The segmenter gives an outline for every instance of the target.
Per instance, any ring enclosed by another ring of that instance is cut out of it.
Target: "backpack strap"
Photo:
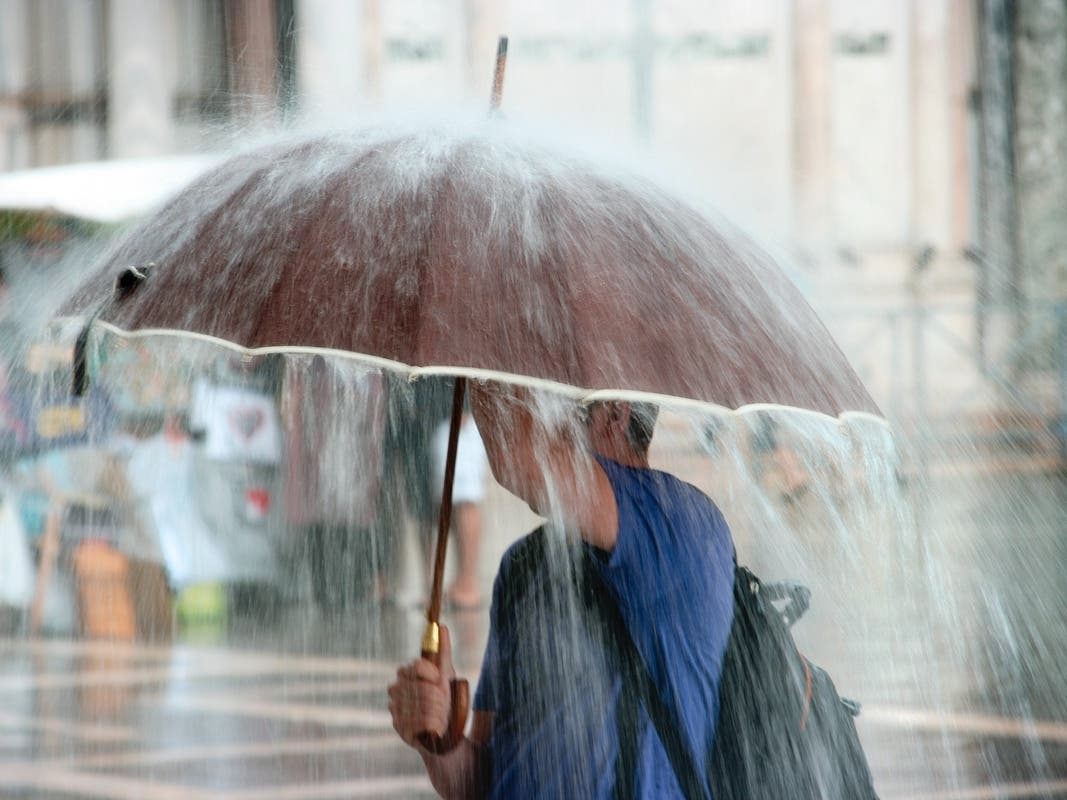
[[[630,679],[624,677],[616,706],[616,734],[618,749],[614,772],[613,800],[630,800],[636,796],[635,779],[640,747],[641,719],[640,710],[643,705]],[[605,646],[612,658],[618,660],[619,656],[615,651],[615,645],[609,643],[615,641],[615,634],[611,631],[603,631]]]
[[[604,581],[596,565],[591,561],[595,556],[587,549],[583,547],[583,571],[585,580],[591,585],[598,609],[606,627],[605,641],[610,653],[618,662],[622,678],[622,696],[619,706],[619,757],[616,763],[616,797],[632,797],[637,754],[636,737],[636,714],[626,711],[631,705],[636,710],[636,703],[627,700],[627,694],[644,705],[664,747],[686,800],[708,800],[707,787],[697,772],[692,755],[682,737],[681,728],[675,710],[664,702],[614,600],[610,589]],[[624,736],[623,723],[628,723],[630,736]]]

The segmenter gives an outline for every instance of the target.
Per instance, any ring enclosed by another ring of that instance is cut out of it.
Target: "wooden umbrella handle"
[[[438,736],[429,732],[420,733],[417,738],[420,745],[430,752],[436,755],[443,755],[454,749],[464,739],[469,703],[469,682],[465,679],[456,678],[451,680],[451,713],[448,728],[444,736]]]
[[[445,734],[439,735],[429,732],[418,733],[417,739],[420,745],[433,754],[440,755],[447,753],[454,749],[464,738],[470,699],[469,683],[466,679],[454,678],[450,681],[450,692],[451,708],[449,721]],[[439,651],[431,651],[424,649],[421,656],[439,666],[440,656]],[[429,624],[436,627],[434,623]]]

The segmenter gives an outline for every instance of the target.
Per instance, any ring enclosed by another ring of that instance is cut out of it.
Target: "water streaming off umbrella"
[[[64,450],[13,438],[4,447],[12,485],[31,498],[43,472],[54,469],[66,482],[37,515],[42,538],[51,512],[60,522],[57,580],[41,626],[55,633],[169,641],[172,619],[177,647],[145,651],[168,669],[104,700],[82,689],[77,715],[101,726],[147,717],[153,739],[188,745],[190,729],[171,721],[227,714],[278,727],[308,725],[355,735],[389,733],[382,692],[391,664],[416,654],[426,570],[417,545],[432,529],[438,491],[431,481],[432,433],[447,413],[451,372],[460,367],[489,380],[533,386],[528,400],[545,429],[582,437],[580,406],[597,396],[654,399],[660,409],[651,462],[708,492],[731,525],[739,559],[767,580],[794,579],[812,588],[814,606],[794,630],[800,647],[868,708],[859,723],[877,777],[896,789],[968,786],[972,769],[1001,778],[1043,776],[1057,758],[1045,735],[1016,730],[1004,752],[969,737],[999,715],[1028,723],[1065,713],[1054,682],[1028,673],[1062,655],[1063,638],[1051,632],[1064,603],[1037,563],[1027,564],[1037,588],[1026,597],[997,580],[1001,568],[1014,575],[1004,543],[976,536],[987,550],[959,553],[942,514],[919,513],[928,488],[900,437],[895,437],[797,293],[753,244],[647,182],[528,141],[464,124],[423,133],[389,129],[287,142],[240,158],[202,181],[116,245],[72,304],[84,311],[104,298],[119,267],[156,265],[130,302],[107,309],[88,346],[94,394],[79,404],[91,424]],[[563,703],[595,708],[604,695],[576,644],[571,583],[560,580],[553,600],[566,624],[541,630],[529,649],[556,659]],[[352,746],[306,770],[337,777],[419,774],[418,761],[385,739]],[[496,485],[484,501],[484,592],[506,545],[537,524],[532,512]],[[485,612],[449,612],[461,671],[475,678],[485,639]],[[66,567],[89,538],[126,556],[123,579],[83,579]],[[221,647],[293,654],[292,668],[246,660],[213,684],[197,653],[211,666]],[[117,607],[128,600],[134,620],[127,629],[87,630],[85,611],[100,598]],[[560,576],[573,569],[563,518],[549,501],[550,561]],[[41,406],[43,374],[55,389],[68,375],[60,369],[9,378],[9,393]],[[1015,507],[1023,491],[1004,489],[1008,521],[1029,515],[1047,526],[1056,509]],[[206,763],[186,776],[198,785],[240,782],[240,775]],[[84,756],[77,743],[19,743],[66,759]],[[310,698],[272,717],[256,698]],[[276,351],[246,351],[200,334]],[[78,327],[71,323],[58,334],[68,346]],[[907,722],[914,708],[929,714],[929,722]],[[127,336],[121,328],[170,328]]]

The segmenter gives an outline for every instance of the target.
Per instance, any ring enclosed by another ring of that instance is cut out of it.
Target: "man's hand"
[[[440,669],[424,657],[398,668],[397,679],[388,689],[390,710],[394,728],[405,743],[416,748],[416,736],[426,731],[442,737],[447,732],[451,713],[451,690],[450,683],[455,674],[451,656],[450,637],[447,627],[440,626]]]

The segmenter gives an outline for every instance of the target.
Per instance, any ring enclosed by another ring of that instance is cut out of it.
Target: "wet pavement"
[[[237,648],[151,647],[65,642],[7,640],[0,644],[4,667],[0,683],[0,795],[5,797],[238,798],[413,797],[434,796],[421,772],[421,761],[394,736],[385,706],[384,688],[396,668],[392,663],[347,657],[314,657]]]
[[[880,661],[907,667],[895,682],[882,677],[871,682],[859,725],[881,796],[978,800],[986,798],[1067,798],[1067,590],[1062,579],[1067,572],[1067,480],[1038,464],[1019,463],[993,469],[986,465],[967,471],[952,470],[933,479],[917,528],[922,556],[913,567],[925,577],[913,583],[913,597],[884,597],[881,615],[874,602],[863,608],[887,635],[869,637],[865,643],[867,670]]]
[[[272,620],[233,621],[223,641],[208,645],[182,639],[170,646],[18,638],[0,639],[0,796],[16,798],[182,798],[255,800],[348,797],[433,797],[418,757],[397,740],[391,728],[384,691],[399,661],[412,657],[421,629],[421,613],[409,597],[400,604],[362,606],[342,620],[325,620],[298,605],[282,609]],[[818,629],[818,618],[798,638],[827,644],[816,653],[841,686],[865,702],[858,725],[883,799],[980,800],[987,798],[1067,798],[1067,589],[1067,484],[1055,475],[1024,467],[975,475],[943,475],[935,482],[917,534],[924,537],[914,569],[924,577],[889,592],[858,592],[856,614],[867,621],[863,639]],[[474,680],[488,619],[485,610],[450,615],[463,673]],[[498,536],[486,544],[487,580],[509,537]]]

